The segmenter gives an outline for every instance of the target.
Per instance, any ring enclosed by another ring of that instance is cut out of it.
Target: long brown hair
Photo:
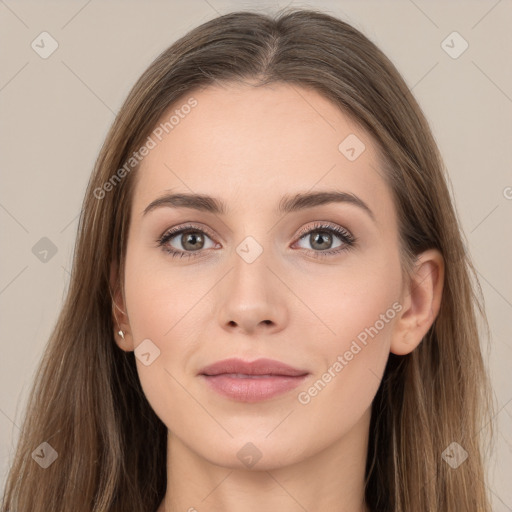
[[[482,429],[491,420],[492,396],[482,357],[477,319],[488,329],[476,272],[464,247],[463,236],[447,185],[448,179],[438,149],[421,109],[393,64],[368,38],[347,23],[315,10],[284,10],[274,17],[246,11],[227,14],[196,27],[158,56],[136,83],[114,121],[99,155],[87,189],[80,218],[68,293],[38,370],[15,455],[7,481],[2,511],[35,512],[52,510],[154,512],[166,494],[166,428],[147,402],[139,381],[133,352],[126,353],[115,345],[112,309],[111,270],[117,273],[121,287],[136,166],[113,183],[112,177],[143,144],[168,106],[190,96],[194,89],[218,82],[257,79],[261,85],[278,81],[317,90],[370,133],[381,153],[383,173],[391,188],[397,209],[404,269],[408,267],[419,252],[435,247],[442,253],[445,264],[445,280],[440,313],[419,347],[404,357],[391,354],[372,408],[366,476],[365,499],[371,510],[382,512],[416,512],[491,511],[486,494]],[[34,450],[48,450],[47,442],[57,453],[57,459],[45,469],[35,462]],[[447,461],[446,453],[465,453],[469,457],[455,469]]]

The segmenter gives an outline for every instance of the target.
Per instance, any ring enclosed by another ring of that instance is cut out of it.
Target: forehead
[[[295,85],[277,83],[261,86],[237,83],[217,85],[194,91],[184,96],[167,109],[150,136],[154,146],[144,158],[137,172],[137,184],[135,188],[134,207],[140,213],[148,203],[164,191],[207,194],[223,199],[233,211],[256,204],[262,207],[267,204],[273,208],[282,196],[314,189],[334,188],[366,197],[370,202],[390,202],[390,194],[381,174],[376,146],[367,133],[356,124],[335,105],[316,91]],[[391,208],[390,204],[381,204],[382,208]]]

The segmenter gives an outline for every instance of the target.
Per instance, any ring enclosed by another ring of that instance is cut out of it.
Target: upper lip
[[[225,374],[263,375],[290,376],[301,376],[309,373],[305,370],[297,369],[279,361],[265,358],[258,359],[251,362],[236,358],[231,358],[216,362],[201,369],[199,374],[210,376]]]

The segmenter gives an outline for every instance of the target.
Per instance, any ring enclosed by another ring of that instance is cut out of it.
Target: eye
[[[157,242],[160,247],[166,252],[170,254],[174,257],[190,257],[198,255],[201,250],[211,248],[215,246],[215,244],[207,233],[201,228],[191,225],[179,227],[166,232]],[[177,239],[178,248],[175,248],[171,243],[172,239]],[[205,243],[208,238],[213,244],[209,247],[205,246]]]
[[[302,241],[308,242],[313,249],[307,249],[316,257],[332,256],[349,249],[355,245],[356,240],[354,236],[350,234],[347,230],[336,225],[321,223],[317,223],[311,228],[302,230],[299,234],[299,239],[298,243]],[[337,245],[333,245],[336,238],[341,241]]]
[[[344,228],[333,224],[317,223],[312,227],[303,229],[299,234],[299,239],[297,243],[304,241],[310,244],[312,249],[304,248],[315,257],[324,257],[333,256],[344,251],[348,250],[354,246],[356,242],[356,238]],[[203,254],[205,249],[213,248],[218,246],[204,229],[194,225],[187,225],[171,229],[164,233],[157,241],[158,246],[173,257],[187,258],[199,256]],[[333,246],[336,238],[341,242]],[[212,244],[209,246],[205,245],[208,239]]]

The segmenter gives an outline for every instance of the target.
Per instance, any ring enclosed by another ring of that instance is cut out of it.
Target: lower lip
[[[201,375],[211,387],[220,394],[235,400],[243,402],[256,402],[268,399],[291,390],[295,388],[302,383],[307,375],[297,376],[281,376],[277,375],[267,376],[256,376],[238,377],[227,374],[221,374],[213,376]]]

